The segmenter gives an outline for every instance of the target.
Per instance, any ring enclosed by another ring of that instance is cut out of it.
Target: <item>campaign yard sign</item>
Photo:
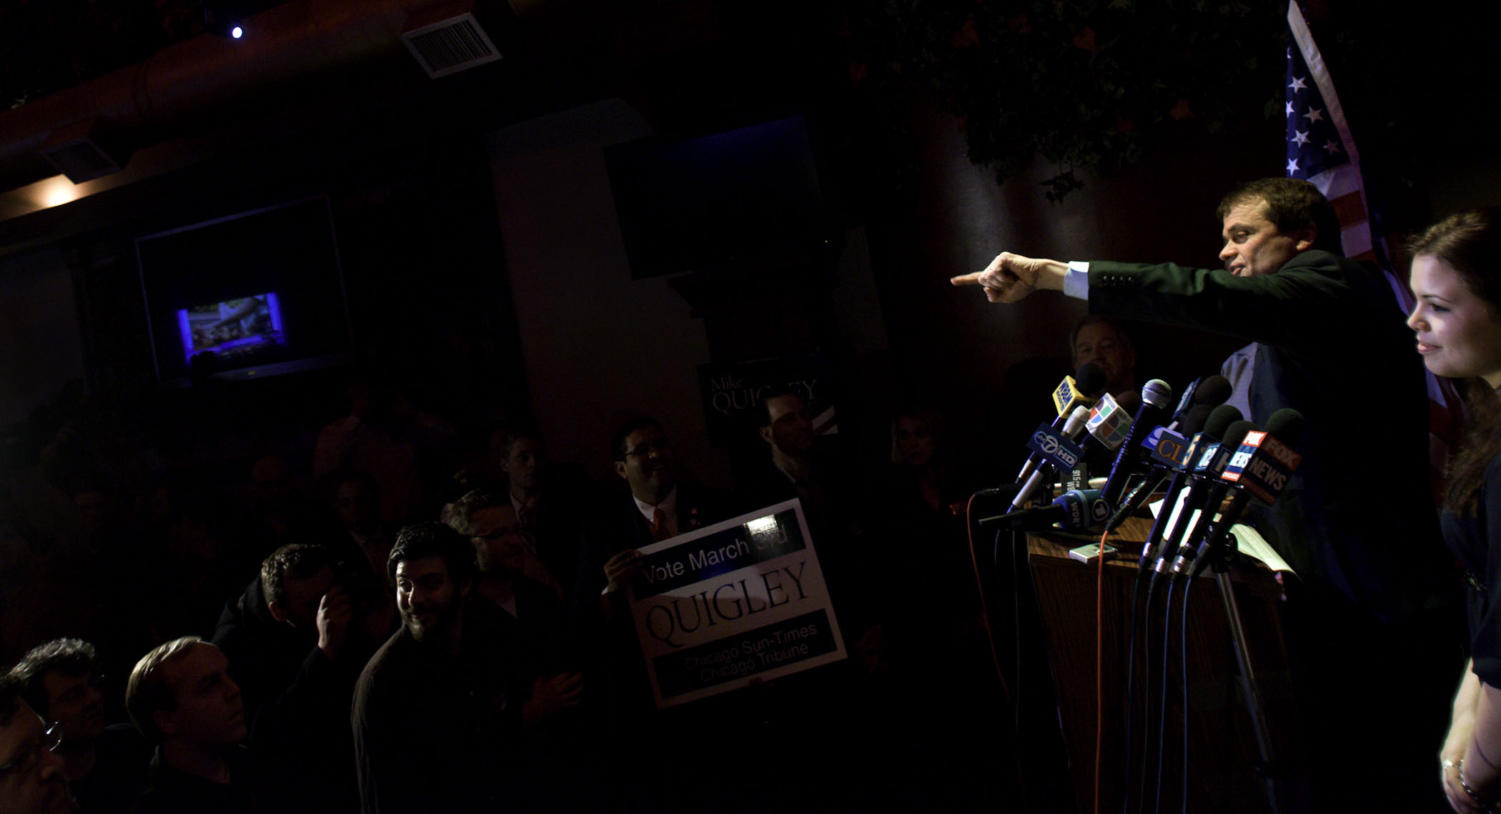
[[[768,680],[843,659],[846,651],[799,500],[795,499],[641,548],[644,570],[631,588],[631,610],[658,708],[677,705],[747,686],[753,679]]]

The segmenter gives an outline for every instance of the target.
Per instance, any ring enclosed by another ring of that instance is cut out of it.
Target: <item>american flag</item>
[[[1371,231],[1364,185],[1355,144],[1331,78],[1296,0],[1289,1],[1287,18],[1293,44],[1287,50],[1286,98],[1287,176],[1309,180],[1332,202],[1342,226],[1343,246],[1347,257],[1389,265],[1377,253]]]
[[[1332,203],[1341,225],[1344,253],[1349,258],[1373,262],[1382,269],[1405,316],[1415,304],[1406,283],[1393,272],[1391,263],[1380,241],[1373,239],[1367,199],[1356,146],[1327,66],[1315,43],[1297,0],[1289,0],[1287,15],[1290,39],[1287,55],[1286,92],[1285,96],[1287,176],[1305,179],[1315,185]],[[1430,402],[1430,445],[1436,493],[1441,490],[1442,474],[1450,442],[1456,440],[1458,424],[1456,392],[1448,382],[1427,373],[1427,385]]]

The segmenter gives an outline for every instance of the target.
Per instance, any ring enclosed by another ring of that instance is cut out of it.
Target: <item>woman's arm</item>
[[[1454,702],[1450,728],[1445,738],[1440,754],[1442,779],[1445,794],[1453,810],[1464,812],[1474,810],[1461,784],[1459,776],[1460,766],[1472,737],[1481,694],[1482,683],[1473,671],[1473,662],[1467,662]]]

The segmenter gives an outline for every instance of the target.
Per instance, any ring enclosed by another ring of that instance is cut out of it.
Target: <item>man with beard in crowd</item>
[[[477,567],[470,541],[440,522],[424,522],[401,528],[387,563],[403,625],[368,662],[356,685],[352,715],[358,781],[363,813],[467,810],[478,805],[494,810],[508,795],[514,776],[514,741],[520,722],[520,706],[507,693],[508,678],[501,611],[487,603],[469,601]]]

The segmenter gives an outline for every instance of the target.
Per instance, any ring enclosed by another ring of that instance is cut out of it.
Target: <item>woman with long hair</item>
[[[1461,212],[1434,224],[1411,244],[1413,260],[1410,284],[1417,303],[1407,323],[1416,333],[1418,351],[1433,374],[1457,380],[1466,397],[1467,428],[1465,440],[1450,458],[1442,518],[1445,540],[1466,570],[1467,602],[1471,657],[1456,695],[1450,728],[1439,754],[1445,795],[1456,812],[1501,811],[1501,446],[1501,264],[1501,207]]]

